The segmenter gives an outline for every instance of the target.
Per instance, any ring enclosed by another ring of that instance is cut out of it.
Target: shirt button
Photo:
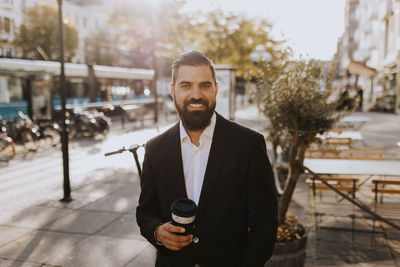
[[[194,237],[193,240],[193,241],[196,245],[199,241],[199,238],[198,237]]]

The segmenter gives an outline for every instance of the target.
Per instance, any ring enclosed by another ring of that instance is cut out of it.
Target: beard
[[[208,101],[204,99],[189,99],[183,102],[183,107],[179,106],[174,97],[174,102],[180,118],[185,129],[192,131],[196,131],[205,129],[211,122],[211,118],[215,110],[216,103],[215,101],[210,105]],[[189,104],[202,104],[206,107],[205,110],[201,110],[189,111],[188,108]]]

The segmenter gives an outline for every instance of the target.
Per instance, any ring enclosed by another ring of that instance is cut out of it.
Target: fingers
[[[175,226],[168,222],[168,223],[165,224],[165,228],[168,232],[175,233],[184,233],[185,231],[186,230],[182,227]]]
[[[164,243],[163,243],[166,248],[173,250],[178,251],[184,247],[188,246],[192,241],[192,236],[190,235],[188,236],[182,236],[184,237],[188,237],[186,241],[176,242],[175,240],[167,239],[166,239]]]
[[[174,233],[182,233],[186,230],[185,229],[181,227],[174,226],[168,222],[158,227],[157,232],[156,234],[159,241],[166,247],[171,250],[177,251],[184,247],[188,245],[192,242],[193,236],[191,235],[177,235]]]

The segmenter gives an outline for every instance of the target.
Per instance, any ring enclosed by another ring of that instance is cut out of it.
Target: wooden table
[[[400,161],[396,160],[385,160],[381,161],[369,160],[368,161],[364,160],[335,159],[324,159],[308,158],[304,160],[304,165],[308,168],[315,173],[320,174],[355,174],[376,175],[396,175],[400,176]]]

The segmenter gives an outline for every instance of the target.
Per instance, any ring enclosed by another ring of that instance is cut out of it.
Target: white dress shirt
[[[180,127],[181,149],[185,181],[186,190],[188,198],[194,201],[198,205],[208,160],[213,136],[216,122],[216,114],[214,113],[211,118],[211,122],[204,130],[200,136],[199,141],[199,147],[192,143],[181,121],[180,122]]]

